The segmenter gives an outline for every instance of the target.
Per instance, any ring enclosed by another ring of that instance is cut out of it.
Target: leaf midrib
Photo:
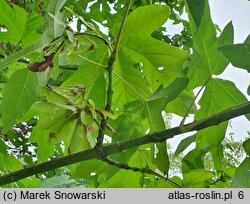
[[[23,87],[21,91],[21,94],[19,96],[15,106],[15,109],[18,110],[18,108],[20,101],[21,97],[26,89],[26,92],[29,96],[29,93],[27,91],[26,85],[28,82],[28,80],[30,76],[31,72],[29,71],[24,83]]]

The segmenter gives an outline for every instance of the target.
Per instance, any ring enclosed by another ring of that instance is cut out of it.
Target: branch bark
[[[105,158],[102,160],[110,165],[117,167],[117,168],[129,170],[136,172],[141,172],[143,174],[150,174],[162,179],[169,183],[175,187],[180,188],[182,188],[182,186],[177,183],[172,181],[166,177],[160,174],[159,174],[151,169],[147,167],[143,168],[134,167],[130,166],[129,165],[125,163],[117,162],[108,158]]]
[[[127,19],[130,7],[133,0],[129,0],[128,3],[122,22],[120,26],[116,41],[114,47],[114,48],[109,58],[108,63],[108,68],[107,66],[108,74],[108,83],[107,96],[107,100],[105,110],[108,112],[112,111],[111,110],[112,101],[113,91],[113,71],[114,63],[116,59],[117,54],[122,33],[125,25],[126,19]],[[107,118],[103,118],[100,125],[99,132],[96,145],[97,148],[102,148],[104,135],[105,133],[105,129],[107,125],[108,116]]]
[[[84,151],[67,156],[57,159],[46,162],[30,167],[17,171],[11,173],[0,177],[0,186],[17,181],[24,178],[41,173],[57,168],[65,166],[79,162],[94,159],[98,159],[102,160],[106,156],[114,154],[130,148],[150,143],[162,142],[168,139],[180,134],[203,129],[212,126],[220,124],[220,123],[231,119],[236,117],[250,113],[250,101],[244,103],[211,116],[206,118],[183,126],[179,126],[159,132],[157,132],[134,138],[129,140],[107,145],[100,149],[95,148]]]

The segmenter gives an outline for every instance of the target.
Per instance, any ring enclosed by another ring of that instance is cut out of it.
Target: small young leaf
[[[71,43],[75,43],[75,41],[74,36],[72,32],[68,30],[66,30],[67,36],[68,38]]]
[[[184,151],[191,143],[195,142],[196,135],[192,135],[188,137],[187,137],[182,140],[181,141],[178,146],[174,154],[174,155],[176,158],[179,154],[180,153]]]
[[[68,154],[71,154],[88,149],[91,147],[88,141],[86,133],[86,129],[80,121],[77,121],[76,128],[75,126],[74,132],[70,141],[70,143],[68,149]]]
[[[36,102],[38,103],[34,103],[32,106],[32,108],[38,111],[42,111],[41,112],[50,114],[55,112],[57,105],[47,102]]]
[[[182,160],[182,170],[183,174],[195,169],[203,169],[204,167],[203,161],[202,160],[202,156],[207,152],[203,152],[202,150],[197,149],[193,149],[189,153],[188,152]]]
[[[55,143],[59,142],[64,141],[65,145],[65,148],[68,148],[69,146],[69,144],[73,134],[76,127],[76,123],[77,121],[73,119],[68,119],[63,125],[63,126],[56,137],[55,138],[51,138],[50,141],[54,141],[52,142]]]
[[[69,117],[71,116],[72,112],[66,109],[61,108],[57,108],[55,111],[49,114],[45,114],[44,117],[41,118],[39,122],[39,127],[42,129],[48,129],[53,128],[53,132],[57,132],[60,131],[60,130]]]
[[[218,145],[211,145],[209,148],[209,150],[211,154],[214,168],[217,172],[221,172],[221,171],[223,168],[224,157],[223,146],[220,144],[216,144]]]
[[[169,103],[168,104],[165,110],[168,113],[174,113],[180,116],[185,116],[185,115],[188,110],[194,99],[194,95],[192,91],[184,91],[180,93],[177,98]],[[191,110],[190,109],[190,114],[194,113],[197,109],[197,108],[196,104],[193,104]]]
[[[69,99],[64,96],[59,94],[56,92],[48,88],[43,86],[39,86],[38,89],[39,93],[44,96],[45,96],[49,103],[50,102],[55,104],[68,105]]]
[[[77,183],[74,179],[70,179],[69,180],[70,176],[63,174],[63,175],[51,177],[52,178],[48,178],[40,183],[37,187],[38,188],[62,188],[77,187]]]
[[[93,119],[96,119],[97,118],[95,108],[95,104],[93,100],[89,99],[88,102],[88,108],[91,113]]]

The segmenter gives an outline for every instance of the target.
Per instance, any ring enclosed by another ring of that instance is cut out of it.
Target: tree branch
[[[162,179],[169,183],[175,187],[182,188],[182,186],[167,178],[160,174],[159,174],[151,169],[146,167],[147,168],[141,168],[129,166],[128,164],[115,161],[108,158],[103,158],[105,159],[101,159],[110,165],[114,166],[121,169],[131,170],[135,172],[141,172],[143,174],[150,174],[157,177]]]
[[[200,130],[208,127],[220,124],[222,122],[227,121],[233,118],[250,113],[250,101],[244,103],[231,108],[211,116],[201,120],[185,125],[181,127],[176,127],[159,132],[149,134],[139,137],[134,138],[129,140],[107,145],[102,148],[101,151],[96,148],[91,149],[77,153],[60,158],[46,162],[30,167],[17,171],[11,173],[0,177],[0,186],[6,184],[17,181],[24,178],[41,173],[57,168],[65,166],[79,162],[94,159],[102,159],[109,155],[120,152],[126,149],[150,143],[162,142],[177,135],[188,132]]]
[[[107,96],[107,100],[105,110],[108,112],[112,111],[111,110],[112,101],[113,91],[113,68],[115,60],[116,60],[117,52],[119,45],[121,37],[125,24],[129,11],[132,1],[133,0],[129,0],[128,2],[128,6],[127,7],[120,27],[119,30],[116,42],[114,46],[114,48],[109,58],[108,63],[108,68],[107,66],[108,74],[108,83]],[[101,122],[98,135],[97,140],[96,146],[99,148],[102,148],[105,131],[107,124],[108,117],[102,119]]]

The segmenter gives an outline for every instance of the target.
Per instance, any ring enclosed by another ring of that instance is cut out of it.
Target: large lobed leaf
[[[65,22],[67,17],[69,17],[67,12],[65,11],[62,12],[60,11],[66,1],[60,1],[58,0],[54,1],[50,1],[49,6],[48,4],[47,12],[45,15],[42,26],[42,30],[44,30],[43,36],[39,40],[36,33],[35,35],[37,26],[41,25],[41,19],[35,16],[35,14],[30,14],[29,18],[24,16],[29,15],[21,8],[14,5],[15,11],[10,8],[6,4],[4,0],[0,0],[2,1],[0,9],[3,9],[7,11],[3,22],[0,22],[4,24],[8,21],[8,24],[11,29],[9,32],[3,32],[5,33],[0,32],[0,40],[2,35],[8,37],[8,41],[14,44],[18,44],[21,40],[27,43],[24,45],[30,45],[16,52],[9,56],[4,60],[0,64],[0,70],[7,67],[7,66],[16,61],[33,53],[40,51],[45,47],[53,40],[54,40],[62,34],[65,28],[64,26],[59,23],[54,19],[47,13],[51,13],[55,15],[60,21]],[[14,40],[13,42],[10,40],[12,35]],[[3,2],[3,7],[1,6]],[[12,21],[8,19],[13,19]],[[15,15],[19,15],[18,17]],[[19,36],[18,38],[15,36]],[[22,26],[23,28],[19,27]],[[2,11],[0,15],[1,16]]]
[[[37,89],[38,81],[37,74],[35,73],[30,72],[26,69],[22,69],[17,71],[11,76],[11,77],[5,87],[3,92],[2,111],[3,131],[6,132],[13,126],[15,122],[23,116],[24,116],[34,102],[38,101],[40,98]]]
[[[219,47],[227,47],[227,45],[233,43],[233,27],[231,22],[226,26],[219,37],[216,37],[216,30],[210,16],[208,1],[204,0],[205,5],[202,20],[200,17],[194,10],[194,1],[191,5],[188,0],[190,25],[193,36],[193,45],[194,49],[188,69],[188,75],[190,79],[189,89],[206,84],[206,88],[198,104],[202,107],[195,113],[195,120],[198,120],[232,107],[246,101],[245,96],[231,82],[218,79],[210,78],[214,75],[217,75],[223,72],[229,62],[217,49]],[[212,127],[199,131],[196,136],[196,147],[197,151],[200,149],[209,148],[206,150],[211,152],[214,166],[217,171],[220,171],[222,167],[222,160],[223,156],[221,143],[225,136],[227,125],[227,121],[217,126]],[[185,159],[187,164],[192,162],[192,158],[186,156]]]
[[[176,77],[185,75],[181,66],[186,58],[187,60],[187,54],[182,50],[176,47],[167,44],[155,39],[150,35],[165,22],[170,14],[167,6],[153,5],[150,6],[140,7],[130,14],[126,22],[121,38],[120,46],[118,50],[117,59],[114,68],[114,90],[113,103],[118,107],[128,102],[132,101],[127,107],[131,105],[140,115],[148,119],[148,122],[151,132],[158,131],[165,129],[165,125],[161,113],[166,106],[166,104],[176,98],[185,87],[185,82],[180,79],[180,83],[174,82],[167,89],[156,89],[162,85],[169,85]],[[166,174],[167,174],[169,165],[167,151],[165,143],[151,145],[152,153],[152,160],[159,170]],[[178,90],[178,86],[184,86]],[[155,92],[153,96],[151,92]],[[176,84],[175,89],[173,84]]]
[[[151,35],[154,31],[164,24],[169,16],[169,10],[168,6],[154,5],[140,7],[130,14],[127,20],[123,31],[115,65],[114,72],[116,77],[114,79],[114,104],[123,104],[132,100],[144,98],[144,99],[150,96],[161,84],[168,85],[178,76],[183,76],[184,74],[182,67],[183,62],[187,59],[187,54],[182,50],[176,47],[167,44],[158,40],[154,39]]]
[[[197,111],[195,118],[197,120],[210,116],[224,110],[235,106],[246,101],[247,101],[246,97],[240,92],[232,82],[220,79],[211,79],[207,85],[203,95],[199,103],[202,108]],[[219,144],[224,138],[227,125],[223,122],[222,124],[199,131],[196,138],[198,143],[197,144],[200,148],[207,146],[215,144]]]
[[[3,42],[8,42],[14,45],[22,44],[22,42],[25,47],[26,46],[35,41],[40,37],[40,35],[37,31],[38,27],[41,25],[42,17],[37,14],[31,14],[27,13],[24,9],[20,7],[15,5],[11,8],[7,3],[5,0],[0,0],[0,24],[4,25],[6,27],[7,31],[2,32],[1,30],[0,35],[0,41]]]
[[[233,29],[232,22],[228,23],[228,24],[224,29],[221,34],[217,39],[215,27],[211,19],[208,2],[208,0],[205,0],[204,13],[201,21],[199,27],[197,27],[196,23],[193,18],[194,13],[191,13],[193,7],[189,8],[189,15],[191,31],[193,36],[193,53],[191,56],[191,60],[188,69],[188,75],[191,80],[190,81],[189,88],[192,89],[198,86],[202,85],[213,75],[217,75],[223,72],[227,66],[229,62],[217,49],[217,47],[224,45],[233,43]]]
[[[195,116],[196,120],[202,119],[222,111],[228,108],[231,108],[241,103],[247,101],[246,97],[242,94],[232,82],[220,79],[211,79],[208,83],[204,92],[201,99],[200,98],[199,104],[201,107],[197,112]],[[211,127],[198,131],[196,135],[196,148],[199,149],[209,148],[209,150],[212,154],[212,158],[214,163],[214,166],[217,171],[220,171],[222,167],[222,163],[223,153],[221,153],[222,149],[221,145],[220,145],[225,136],[226,131],[228,122],[224,122],[219,125]]]

